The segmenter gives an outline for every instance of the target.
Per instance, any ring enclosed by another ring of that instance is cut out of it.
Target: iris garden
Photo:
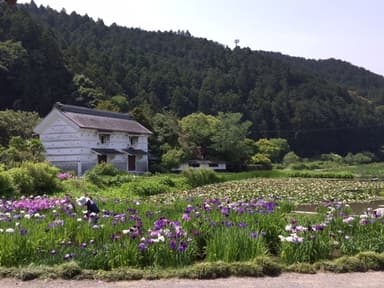
[[[73,198],[66,196],[33,196],[10,200],[0,199],[0,265],[7,267],[34,265],[53,265],[76,261],[80,268],[109,270],[123,267],[142,268],[154,267],[163,268],[178,268],[204,262],[222,262],[227,263],[252,261],[260,257],[271,257],[283,265],[298,263],[310,263],[353,255],[365,251],[384,253],[384,216],[370,208],[357,213],[351,210],[348,203],[353,201],[372,200],[383,187],[381,182],[345,180],[307,179],[269,179],[262,178],[245,181],[237,181],[205,186],[190,190],[162,194],[149,197],[108,197],[102,193],[94,195],[101,211],[97,223],[90,223],[85,217],[81,207],[77,207]],[[318,208],[315,215],[295,213],[295,205],[301,203],[318,203]]]

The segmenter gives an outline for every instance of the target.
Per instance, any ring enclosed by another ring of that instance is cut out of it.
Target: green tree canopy
[[[39,115],[34,112],[30,112],[9,110],[0,111],[0,145],[7,146],[9,142],[12,137],[19,136],[25,139],[32,137],[33,133],[33,129],[37,124],[40,120]]]
[[[212,135],[211,138],[212,143],[210,147],[216,152],[219,159],[228,161],[234,164],[238,164],[245,163],[247,159],[251,156],[253,150],[246,138],[249,133],[249,130],[252,124],[250,121],[242,121],[242,113],[224,113],[220,112],[217,117],[218,122]]]
[[[210,151],[208,151],[213,143],[212,138],[216,130],[219,123],[219,120],[215,117],[211,115],[207,115],[201,112],[191,114],[181,119],[179,123],[180,127],[180,131],[179,142],[187,158],[194,159],[206,159]]]
[[[260,139],[256,142],[257,149],[259,153],[264,155],[269,158],[272,162],[281,162],[285,154],[289,152],[290,148],[288,143],[286,139],[280,138],[273,138],[269,139],[264,138]]]

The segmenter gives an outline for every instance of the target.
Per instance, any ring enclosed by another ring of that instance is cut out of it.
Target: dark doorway
[[[135,171],[136,169],[136,156],[132,155],[128,155],[128,171]]]
[[[105,163],[107,163],[107,155],[98,155],[98,164]]]

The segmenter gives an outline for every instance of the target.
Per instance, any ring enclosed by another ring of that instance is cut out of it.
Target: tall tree
[[[242,113],[224,113],[220,112],[217,117],[218,122],[213,134],[211,137],[212,142],[211,147],[217,154],[217,157],[221,160],[225,160],[235,165],[240,165],[245,163],[248,158],[253,154],[253,150],[246,138],[249,133],[249,129],[253,124],[249,121],[242,121]]]
[[[180,127],[180,133],[179,142],[187,158],[192,159],[206,159],[210,155],[212,155],[211,151],[209,151],[212,144],[212,138],[219,123],[219,120],[215,117],[211,115],[207,115],[203,113],[193,113],[181,119],[179,123]]]

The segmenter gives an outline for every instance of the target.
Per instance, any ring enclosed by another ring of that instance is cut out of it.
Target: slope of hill
[[[47,105],[59,100],[68,103],[90,106],[97,105],[109,105],[112,96],[118,95],[127,101],[129,110],[137,106],[149,119],[152,113],[171,110],[181,117],[197,111],[214,114],[218,112],[241,112],[246,120],[252,121],[252,137],[286,137],[294,149],[304,155],[331,152],[345,153],[366,150],[376,150],[384,143],[383,114],[377,105],[382,103],[383,77],[359,69],[348,64],[333,60],[319,61],[306,60],[267,52],[252,51],[247,48],[230,49],[214,42],[192,37],[188,32],[148,32],[138,29],[131,29],[113,25],[107,28],[101,20],[95,21],[86,16],[55,11],[49,8],[37,7],[34,3],[13,9],[1,6],[0,19],[0,53],[15,55],[14,51],[22,51],[7,69],[0,70],[0,82],[3,87],[16,87],[0,92],[1,108],[16,108],[46,113]],[[39,69],[33,70],[34,80],[25,76],[31,74],[25,66],[35,68],[37,64],[23,64],[39,59],[43,64],[37,61]],[[26,95],[34,101],[26,100]]]
[[[361,67],[355,66],[345,61],[335,59],[317,60],[290,56],[279,53],[266,52],[262,52],[267,56],[276,58],[288,64],[293,67],[314,75],[318,77],[341,86],[347,89],[371,100],[380,105],[384,105],[384,77],[380,75],[371,72]]]

